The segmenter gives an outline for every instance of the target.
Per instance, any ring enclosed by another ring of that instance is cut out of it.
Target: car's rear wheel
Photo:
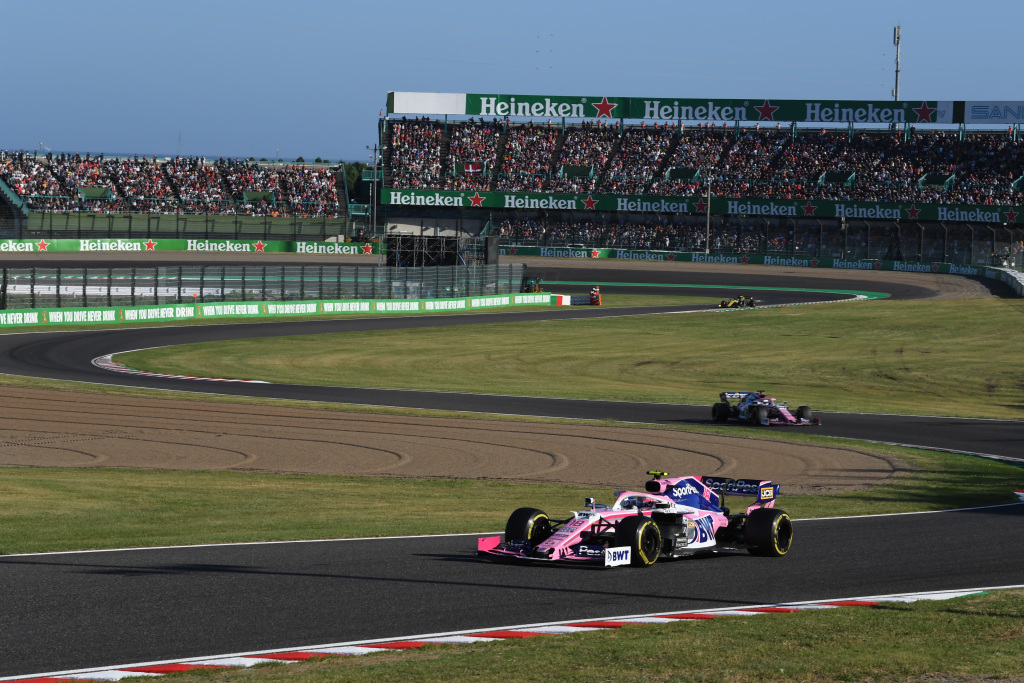
[[[811,409],[807,406],[799,406],[797,409],[797,417],[802,420],[808,420],[808,421],[812,419],[812,413]]]
[[[729,403],[725,402],[717,403],[712,406],[712,418],[718,422],[725,422],[729,419],[731,411],[731,407]]]
[[[751,554],[761,556],[780,557],[788,553],[792,543],[793,535],[793,526],[791,518],[785,511],[772,508],[760,508],[749,512],[744,529],[744,534]]]
[[[630,558],[632,566],[645,567],[655,564],[661,552],[663,541],[661,532],[656,522],[648,517],[637,516],[628,517],[620,521],[615,527],[614,542],[617,547],[628,546],[631,550]]]
[[[531,508],[519,508],[510,515],[505,528],[505,541],[528,541],[531,545],[535,546],[547,539],[553,532],[550,519],[542,510]]]

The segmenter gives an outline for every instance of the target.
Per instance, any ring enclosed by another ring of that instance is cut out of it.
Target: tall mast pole
[[[896,48],[896,54],[895,87],[893,91],[894,100],[899,102],[900,78],[901,37],[901,26],[897,25],[894,29],[894,36],[893,41]]]

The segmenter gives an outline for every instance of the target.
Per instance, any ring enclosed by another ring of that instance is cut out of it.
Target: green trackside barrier
[[[385,246],[375,243],[270,240],[196,239],[147,237],[143,238],[104,238],[81,239],[12,239],[0,240],[0,252],[31,252],[35,253],[66,252],[133,252],[162,251],[246,253],[298,253],[352,255],[376,255],[384,252]]]
[[[56,325],[77,325],[110,324],[126,322],[174,321],[223,318],[265,318],[272,317],[347,314],[408,313],[425,313],[531,305],[557,305],[558,295],[541,293],[493,295],[446,299],[370,300],[328,300],[277,302],[178,304],[173,305],[102,308],[56,308],[7,310],[0,312],[0,329],[14,327],[44,327]]]

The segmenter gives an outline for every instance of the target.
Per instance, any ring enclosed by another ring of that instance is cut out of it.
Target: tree
[[[300,156],[296,159],[296,163],[305,163],[304,157]]]
[[[365,162],[354,162],[346,163],[345,168],[345,174],[346,184],[348,188],[348,193],[350,198],[359,197],[360,188],[360,184],[362,177],[362,172],[369,168]]]

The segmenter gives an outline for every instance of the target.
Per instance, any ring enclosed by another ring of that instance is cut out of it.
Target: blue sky
[[[5,76],[0,105],[0,148],[64,151],[174,155],[180,144],[183,154],[362,160],[376,139],[376,119],[389,90],[449,92],[790,99],[889,99],[894,77],[893,25],[902,24],[901,99],[1024,100],[1024,71],[1018,49],[1024,6],[1019,0],[968,3],[899,1],[734,3],[702,2],[586,3],[524,2],[278,2],[109,0],[32,2],[0,0]]]

